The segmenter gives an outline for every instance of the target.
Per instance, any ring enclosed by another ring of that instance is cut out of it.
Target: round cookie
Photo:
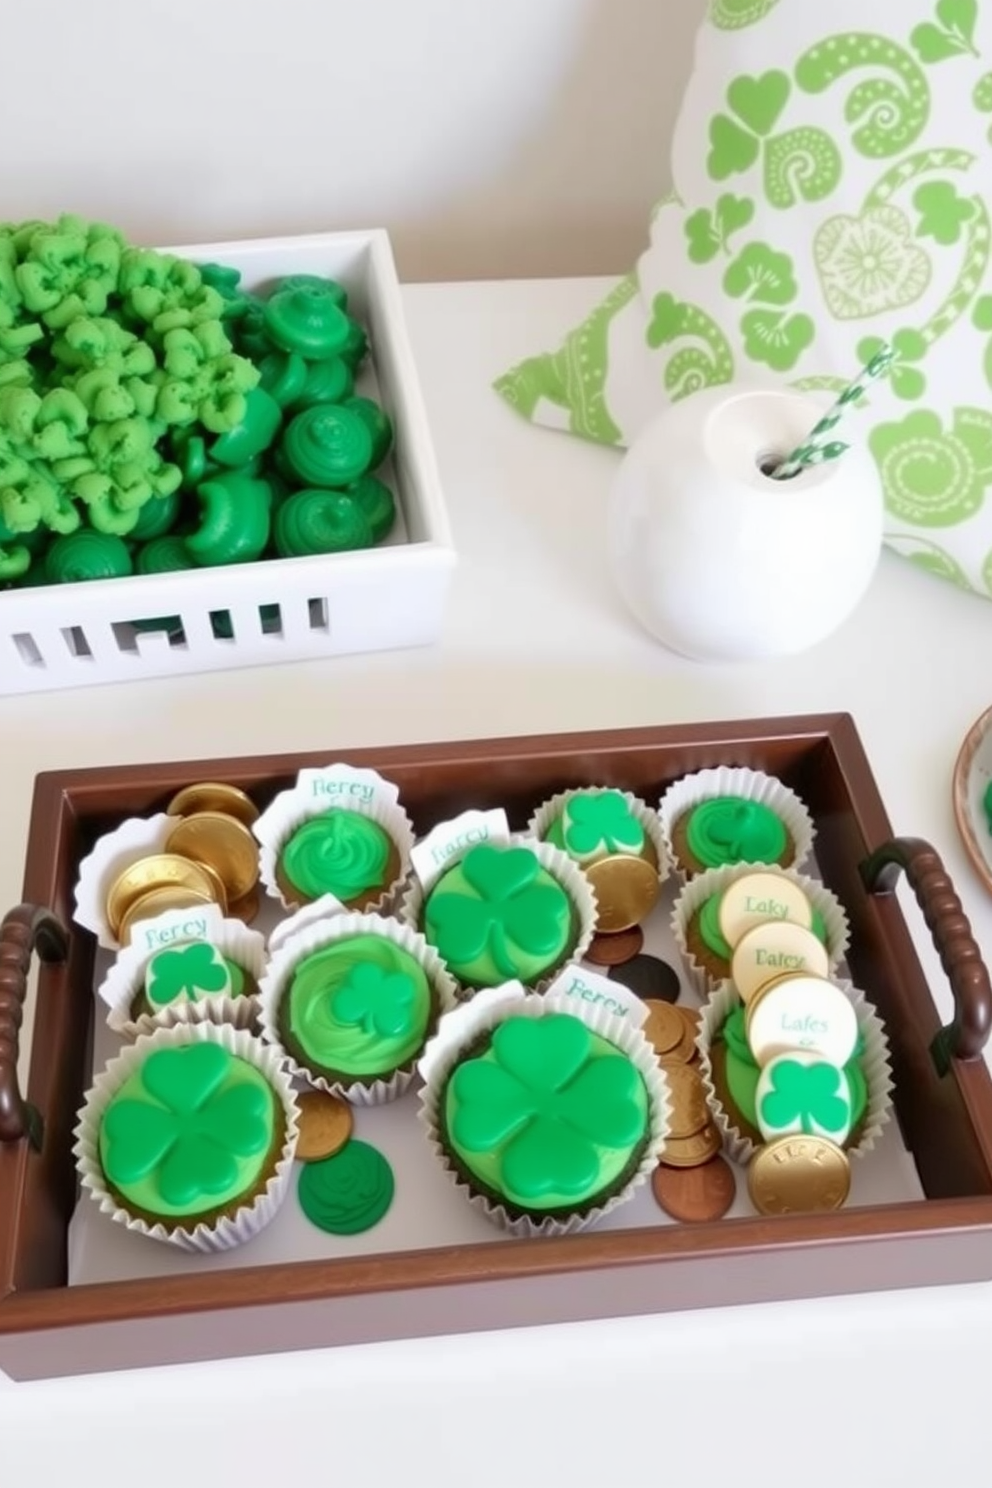
[[[444,872],[426,896],[422,912],[422,932],[444,961],[450,971],[465,987],[480,988],[518,979],[525,985],[534,985],[566,962],[578,940],[577,914],[568,893],[529,847],[481,843],[471,848],[455,865]]]

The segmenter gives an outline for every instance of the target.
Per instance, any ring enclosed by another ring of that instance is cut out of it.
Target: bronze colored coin
[[[259,816],[259,810],[247,794],[235,786],[214,782],[204,782],[186,786],[174,796],[165,809],[169,816],[185,817],[205,812],[218,813],[233,817],[247,827],[251,827]]]
[[[169,851],[178,853],[213,867],[223,882],[229,901],[246,897],[255,887],[259,874],[259,852],[258,845],[248,828],[234,818],[217,812],[201,812],[181,819],[171,831],[166,844]]]
[[[722,1156],[718,1155],[700,1165],[689,1168],[673,1168],[660,1163],[652,1176],[652,1191],[657,1204],[673,1218],[683,1223],[704,1223],[719,1220],[728,1212],[736,1196],[736,1182],[733,1170]]]
[[[679,1140],[693,1136],[704,1128],[710,1120],[704,1087],[699,1073],[685,1064],[666,1065],[666,1076],[671,1098],[670,1137]]]
[[[210,894],[203,890],[178,886],[154,888],[132,902],[128,907],[121,922],[118,937],[122,945],[128,945],[133,928],[139,921],[156,918],[160,915],[173,910],[194,909],[214,902]]]
[[[248,926],[257,918],[260,908],[260,897],[257,888],[245,896],[228,904],[228,916],[239,919]]]
[[[679,1168],[687,1168],[696,1167],[708,1162],[719,1152],[722,1144],[720,1134],[716,1126],[711,1121],[698,1132],[686,1138],[669,1138],[660,1156],[660,1161],[663,1165]]]
[[[689,1067],[697,1059],[698,1053],[695,1042],[695,1036],[686,1025],[684,1025],[678,1045],[663,1055],[659,1056],[661,1063],[665,1066],[676,1066]]]
[[[619,966],[630,960],[641,951],[644,941],[643,933],[637,925],[626,930],[610,934],[595,934],[586,953],[586,959],[593,964],[606,967]]]
[[[642,1031],[660,1057],[666,1056],[679,1045],[684,1033],[685,1025],[674,1008],[670,1004],[656,1001],[649,1001],[645,1004],[649,1010],[648,1016],[642,1027]]]
[[[659,897],[660,887],[657,869],[644,859],[618,853],[583,867],[583,871],[594,888],[597,905],[596,929],[601,933],[612,934],[632,928],[647,917]]]
[[[780,1138],[756,1151],[748,1167],[748,1192],[755,1207],[762,1215],[783,1215],[837,1210],[845,1203],[850,1190],[850,1167],[847,1155],[830,1140],[816,1136],[799,1135]]]
[[[120,925],[127,910],[134,901],[153,889],[174,886],[192,888],[204,893],[209,901],[213,899],[213,882],[198,864],[177,853],[163,852],[136,860],[123,871],[111,886],[106,899],[106,914],[112,930],[119,937]]]
[[[353,1130],[353,1117],[351,1109],[345,1102],[323,1091],[309,1091],[296,1097],[299,1114],[299,1132],[295,1154],[296,1159],[303,1162],[323,1160],[340,1150],[350,1138]]]

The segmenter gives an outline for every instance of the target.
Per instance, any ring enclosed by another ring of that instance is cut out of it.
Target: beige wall
[[[0,217],[49,216],[67,208],[106,218],[143,240],[164,242],[384,224],[392,230],[404,278],[487,277],[606,272],[627,266],[643,244],[649,206],[668,185],[668,141],[705,0],[90,0],[4,5],[0,102]]]

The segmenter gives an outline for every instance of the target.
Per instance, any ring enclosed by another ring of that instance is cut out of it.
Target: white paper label
[[[195,940],[213,940],[220,931],[224,917],[218,905],[207,905],[194,908],[171,910],[151,919],[136,922],[131,930],[129,948],[145,957],[169,945]]]
[[[399,795],[398,788],[372,770],[352,767],[342,763],[325,767],[301,769],[297,778],[296,792],[307,798],[325,802],[327,807],[356,805],[367,809],[375,800],[391,808],[396,806]]]
[[[333,894],[325,894],[318,899],[300,908],[293,914],[278,924],[270,933],[268,944],[270,952],[274,951],[286,942],[293,934],[311,924],[334,916],[344,912],[344,905]]]
[[[546,990],[545,996],[566,997],[588,1005],[601,1007],[633,1027],[642,1027],[650,1011],[643,1001],[621,985],[597,973],[573,966],[565,969]],[[577,1009],[577,1017],[582,1014]]]
[[[413,869],[425,892],[432,887],[446,867],[464,855],[471,847],[485,842],[505,844],[510,840],[508,819],[503,808],[488,811],[468,810],[450,821],[439,824],[413,848],[411,855]]]

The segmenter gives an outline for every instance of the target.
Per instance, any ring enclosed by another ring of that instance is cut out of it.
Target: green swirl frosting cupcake
[[[370,816],[357,811],[336,807],[309,818],[293,830],[279,850],[276,867],[277,885],[287,903],[296,907],[312,902],[331,893],[347,908],[361,910],[378,901],[395,882],[401,871],[400,854],[387,830]]]

